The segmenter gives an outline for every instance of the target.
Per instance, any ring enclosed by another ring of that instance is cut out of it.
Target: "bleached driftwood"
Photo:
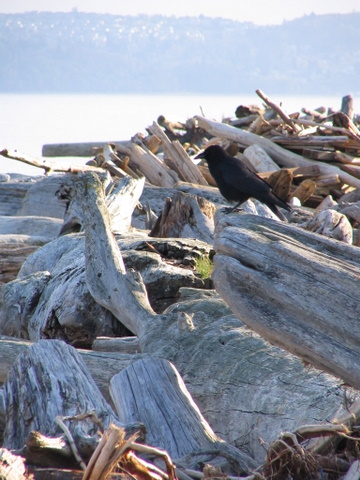
[[[51,144],[47,144],[43,145],[42,150],[42,157],[90,157],[94,156],[98,152],[109,144],[113,144],[117,148],[118,146],[126,144],[128,142],[120,141],[110,141],[106,142],[92,142],[70,143]]]
[[[161,139],[162,144],[165,154],[165,160],[168,156],[172,161],[171,166],[178,174],[180,179],[184,181],[201,185],[207,185],[207,182],[199,170],[190,158],[178,140],[171,142],[167,136],[155,121],[149,128],[149,131],[159,138]]]
[[[143,358],[142,353],[136,353],[129,354],[118,352],[100,352],[88,350],[76,349],[79,354],[99,389],[106,400],[111,401],[109,390],[110,381],[113,376],[133,362]],[[2,336],[0,338],[0,382],[4,383],[10,370],[18,357],[29,349],[34,342]],[[113,340],[121,340],[120,338]]]
[[[102,170],[95,167],[84,165],[85,166],[77,165],[78,166],[71,165],[61,164],[61,162],[56,162],[43,159],[38,159],[22,153],[15,151],[5,149],[0,152],[1,157],[8,158],[22,162],[32,166],[44,169],[44,173],[55,172],[65,172],[74,173],[90,171],[96,171],[101,172]]]
[[[127,146],[119,145],[118,144],[117,151],[130,157],[130,167],[138,174],[142,175],[153,185],[168,187],[173,187],[179,179],[176,173],[168,168],[160,159],[149,150],[131,141]]]
[[[58,436],[62,433],[55,421],[57,415],[72,416],[90,412],[94,410],[106,429],[111,422],[123,426],[101,394],[76,350],[63,342],[56,340],[42,340],[32,346],[19,356],[9,373],[5,385],[5,405],[7,414],[4,438],[4,445],[10,449],[22,449],[26,439],[32,430],[38,431],[49,436]],[[95,446],[99,438],[96,426],[87,419],[82,422],[70,422],[70,428],[83,455],[88,455]]]
[[[0,235],[21,234],[30,237],[34,237],[39,239],[43,239],[44,243],[53,239],[58,235],[62,224],[62,220],[50,217],[28,216],[0,216]]]
[[[215,318],[209,321],[216,311],[213,307],[204,315],[204,308],[194,306],[194,315],[189,322],[185,318],[191,311],[191,306],[183,310],[176,306],[162,315],[154,315],[140,282],[124,270],[120,252],[111,235],[106,215],[102,215],[105,204],[95,178],[89,175],[83,197],[85,202],[86,262],[87,280],[93,296],[103,305],[110,309],[117,318],[121,318],[125,325],[138,336],[143,354],[153,354],[173,362],[186,382],[191,393],[215,432],[230,442],[247,449],[255,459],[263,459],[263,451],[257,440],[260,435],[267,442],[283,429],[291,430],[300,424],[307,423],[306,418],[319,419],[332,417],[338,409],[342,400],[337,381],[317,372],[307,370],[298,359],[270,346],[244,327],[234,317]],[[327,391],[327,404],[320,406],[316,400],[323,391]],[[302,406],[301,411],[294,409],[294,397]],[[270,367],[275,358],[276,368]],[[226,412],[225,416],[218,414],[222,411]],[[212,395],[214,391],[223,393]],[[252,381],[252,374],[257,378]]]
[[[115,352],[128,354],[139,353],[140,351],[140,346],[138,338],[134,336],[128,337],[97,337],[92,345],[92,351],[111,352]]]
[[[359,352],[360,338],[357,327],[360,297],[359,282],[360,253],[359,249],[289,225],[279,224],[262,218],[245,215],[233,216],[217,224],[217,236],[214,247],[216,251],[213,278],[216,288],[240,319],[271,342],[299,356],[318,368],[326,370],[356,388],[360,388],[360,357]]]
[[[256,172],[269,172],[279,170],[280,167],[275,163],[262,147],[258,145],[254,144],[245,149],[244,152],[245,157],[247,158],[254,167]]]
[[[209,202],[202,197],[187,194],[180,192],[176,192],[172,199],[168,198],[165,204],[162,212],[150,234],[151,236],[163,238],[170,237],[183,237],[195,238],[212,244],[213,239],[214,225],[213,219],[216,209],[215,205]]]
[[[353,243],[353,232],[351,224],[345,215],[333,209],[328,208],[319,212],[311,219],[301,226],[305,229],[346,243],[351,244]]]
[[[280,166],[289,167],[294,167],[310,165],[315,165],[319,167],[319,171],[324,174],[331,173],[337,174],[342,182],[360,189],[360,180],[347,173],[342,171],[337,167],[323,164],[319,162],[310,161],[299,155],[285,149],[268,139],[252,133],[218,122],[210,120],[200,116],[196,116],[195,119],[199,128],[202,128],[211,134],[215,136],[228,139],[247,147],[253,144],[259,144]]]
[[[130,333],[116,321],[109,310],[103,308],[91,298],[87,289],[84,272],[83,238],[75,236],[59,239],[48,247],[49,257],[43,251],[42,261],[42,265],[37,265],[38,272],[34,272],[27,263],[22,267],[19,278],[5,285],[0,294],[0,334],[19,336],[35,341],[41,338],[62,338],[77,346],[88,346],[96,336],[105,335],[125,335]],[[145,179],[136,180],[126,176],[111,194],[107,196],[108,209],[113,231],[123,233],[129,230],[132,212],[141,194]],[[58,264],[59,257],[63,257],[63,263]],[[88,314],[90,308],[93,315]],[[77,209],[81,211],[79,204]]]
[[[322,423],[324,419],[331,419],[341,408],[344,398],[339,380],[307,367],[297,358],[271,346],[236,319],[220,299],[209,297],[209,291],[198,298],[191,297],[172,306],[163,315],[156,315],[149,306],[141,285],[130,273],[123,275],[121,265],[121,253],[112,235],[108,215],[101,216],[101,212],[106,210],[104,194],[100,183],[91,174],[89,179],[80,179],[79,194],[85,204],[86,264],[93,293],[101,302],[138,334],[142,355],[154,355],[171,361],[184,379],[186,386],[215,433],[248,454],[259,463],[263,463],[264,451],[258,440],[259,436],[266,442],[270,442],[283,430],[291,431],[305,423]],[[86,361],[92,361],[92,374],[103,392],[110,375],[129,365],[131,355],[111,353],[82,351],[81,355]],[[38,262],[32,262],[33,268],[55,272],[58,254],[49,255],[51,245],[47,244],[43,250],[35,253]],[[71,240],[78,243],[77,247],[69,241],[67,248],[74,258],[78,258],[82,237],[78,234],[56,240],[60,243]],[[0,371],[6,371],[1,362],[8,362],[8,353],[2,349],[6,342],[0,342]],[[69,256],[60,256],[60,263],[69,264]],[[326,402],[318,401],[326,395]],[[301,403],[302,409],[293,408]]]
[[[297,125],[293,123],[292,119],[286,114],[280,106],[276,104],[266,95],[259,89],[256,90],[257,95],[279,115],[282,119],[291,129],[295,133],[299,131],[300,129]]]
[[[209,455],[215,457],[222,454],[232,459],[233,463],[238,466],[238,473],[245,472],[252,466],[248,456],[227,444],[215,434],[194,402],[176,368],[168,361],[151,357],[144,360],[139,360],[112,378],[110,386],[111,395],[120,419],[124,424],[140,422],[146,425],[148,443],[156,447],[165,449],[177,464],[181,463],[181,458],[187,456],[187,466],[194,466],[206,461]],[[252,468],[256,466],[254,461]]]

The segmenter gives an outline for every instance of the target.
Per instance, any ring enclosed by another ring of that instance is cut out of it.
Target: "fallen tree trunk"
[[[360,252],[358,248],[349,246],[292,226],[248,215],[233,215],[217,222],[214,248],[216,252],[213,279],[217,290],[240,319],[272,343],[282,347],[315,366],[341,378],[355,388],[360,389],[360,365],[358,317],[360,301]]]

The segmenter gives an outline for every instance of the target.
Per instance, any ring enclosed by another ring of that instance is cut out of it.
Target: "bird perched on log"
[[[230,213],[251,197],[255,198],[269,207],[272,212],[282,220],[286,220],[285,216],[281,213],[278,207],[291,211],[291,207],[276,195],[269,184],[255,173],[250,170],[242,160],[228,155],[220,145],[211,145],[194,158],[203,158],[207,161],[209,170],[215,181],[223,197],[230,202],[239,202],[232,208],[227,209],[226,213]]]

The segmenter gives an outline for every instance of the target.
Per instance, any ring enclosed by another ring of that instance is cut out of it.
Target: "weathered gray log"
[[[42,146],[42,156],[47,157],[88,157],[95,156],[97,152],[107,146],[105,145],[111,144],[115,145],[116,148],[121,145],[124,145],[128,143],[127,141],[110,141],[108,142],[92,142],[70,143],[46,144]]]
[[[22,162],[32,166],[44,169],[44,172],[68,172],[73,173],[89,171],[97,171],[99,174],[102,170],[95,167],[84,165],[80,165],[76,166],[63,163],[46,160],[42,158],[38,158],[32,157],[28,155],[20,153],[15,150],[9,150],[5,149],[0,152],[0,157],[8,158]]]
[[[156,315],[147,307],[136,306],[129,312],[129,304],[138,300],[131,296],[132,287],[137,291],[128,276],[118,283],[119,270],[117,257],[120,253],[116,246],[111,247],[113,240],[106,214],[104,220],[98,221],[99,212],[106,208],[103,193],[98,194],[87,189],[84,198],[88,211],[86,226],[90,244],[86,265],[94,279],[93,287],[103,304],[111,309],[116,304],[116,314],[121,318],[125,315],[130,326],[132,321],[138,331],[142,352],[168,359],[176,366],[198,406],[216,434],[250,454],[257,462],[263,463],[264,451],[257,441],[260,436],[266,442],[270,442],[283,430],[292,430],[302,424],[311,422],[320,423],[325,419],[330,419],[337,413],[343,401],[341,383],[334,378],[304,366],[299,359],[268,344],[234,317],[224,303],[211,297],[205,301],[203,292],[200,299],[189,299],[173,306],[162,315]],[[97,352],[83,352],[80,354],[92,359],[95,354],[100,361],[94,363],[97,383],[104,385],[108,380],[103,372],[114,371],[121,361],[116,354]],[[69,265],[67,257],[55,252],[56,261],[51,257],[48,243],[44,259],[36,252],[37,262],[33,263],[33,268],[53,272],[59,269],[58,262]],[[67,244],[67,251],[76,259],[80,252],[71,243]],[[67,239],[63,238],[56,241],[78,241],[80,250],[81,235],[72,235]],[[102,274],[101,255],[106,255],[106,278]],[[4,361],[7,354],[0,350],[0,358]],[[124,295],[124,288],[129,288],[130,295]],[[230,217],[225,215],[223,221],[228,221]],[[129,364],[124,360],[121,368]],[[130,357],[121,355],[122,360]],[[326,396],[326,403],[320,400]],[[140,316],[136,314],[140,308]],[[91,181],[86,186],[91,187]]]
[[[148,443],[159,448],[166,450],[178,465],[182,463],[181,458],[187,456],[187,467],[197,468],[210,455],[216,457],[217,451],[232,459],[233,463],[238,465],[238,474],[247,472],[256,466],[255,462],[239,450],[228,445],[216,435],[202,415],[199,409],[193,400],[176,368],[168,360],[151,358],[144,360],[139,360],[112,378],[110,386],[111,395],[120,419],[124,424],[140,422],[146,425]],[[195,456],[191,463],[190,459],[191,455]]]
[[[349,95],[345,95],[342,99],[341,107],[340,111],[344,113],[351,119],[349,120],[353,120],[354,115],[353,98],[353,97],[350,93]]]
[[[40,246],[39,245],[24,244],[17,235],[19,242],[17,243],[3,243],[4,236],[0,235],[0,256],[1,260],[0,269],[0,286],[15,279],[22,265],[28,256],[32,254]],[[12,236],[8,236],[9,240],[13,237]],[[21,236],[22,240],[25,236]]]
[[[111,422],[122,425],[110,407],[105,401],[76,350],[63,342],[55,340],[43,340],[33,345],[18,357],[8,376],[5,386],[6,425],[4,439],[4,447],[11,449],[21,449],[31,431],[38,431],[47,436],[59,436],[63,433],[55,421],[56,416],[73,416],[90,412],[94,410],[106,429]],[[70,421],[68,426],[78,446],[80,454],[85,456],[89,455],[99,439],[96,425],[87,418],[83,421]]]
[[[354,387],[360,389],[360,335],[357,327],[360,301],[360,249],[299,229],[291,225],[280,224],[261,218],[244,215],[236,216],[232,215],[217,224],[216,238],[214,247],[216,251],[213,276],[216,288],[240,319],[271,342],[299,356],[313,365],[341,378]]]
[[[26,279],[16,280],[3,285],[0,291],[0,334],[20,338],[29,338],[29,332],[27,323],[28,319],[32,317],[36,309],[40,296],[51,277],[49,272],[41,271],[33,275],[30,283]]]
[[[0,334],[19,336],[35,341],[41,338],[59,338],[68,341],[77,346],[89,347],[96,336],[107,335],[125,335],[130,334],[113,316],[109,310],[105,309],[93,300],[86,286],[84,270],[84,243],[80,239],[80,246],[77,238],[71,237],[57,240],[43,252],[39,252],[38,257],[43,259],[42,264],[37,264],[35,272],[26,263],[19,275],[20,278],[5,286],[0,295]],[[120,181],[118,186],[107,198],[107,202],[113,230],[123,233],[130,229],[131,214],[142,192],[144,179],[135,180],[130,177],[126,177]],[[40,285],[37,280],[38,271],[47,271],[46,283]],[[37,260],[29,259],[30,264]],[[24,279],[24,275],[32,275]],[[92,315],[88,314],[90,308]]]
[[[215,432],[231,443],[244,449],[261,463],[264,456],[263,448],[258,444],[258,436],[269,442],[282,430],[290,430],[310,421],[320,422],[325,418],[332,418],[342,402],[342,396],[338,381],[317,371],[308,370],[299,359],[270,346],[255,334],[242,326],[240,321],[230,316],[221,317],[216,309],[195,304],[191,308],[188,304],[171,306],[164,315],[156,315],[151,310],[141,288],[124,273],[119,260],[120,253],[109,234],[109,227],[100,212],[106,207],[98,194],[95,178],[88,181],[84,199],[87,211],[85,225],[87,240],[86,269],[89,273],[88,279],[93,295],[119,318],[126,316],[124,322],[130,330],[138,334],[142,352],[167,359],[175,364],[203,414]],[[325,393],[327,397],[326,405],[318,401]],[[101,259],[102,255],[107,256],[103,266]],[[301,409],[294,408],[294,404],[301,404]],[[223,416],[218,412],[227,412]],[[223,221],[228,221],[226,214]]]
[[[138,202],[143,190],[145,181],[145,177],[135,179],[129,176],[124,176],[119,182],[117,186],[113,189],[114,185],[112,182],[109,174],[105,174],[102,179],[104,191],[111,191],[106,197],[106,203],[110,216],[111,226],[113,233],[122,234],[129,230],[131,223],[132,214]],[[71,228],[71,225],[78,224],[81,228],[83,221],[82,205],[78,200],[74,194],[74,190],[72,187],[67,194],[69,204],[64,219],[64,224],[61,233],[64,233]]]
[[[195,119],[199,128],[202,128],[211,134],[216,136],[237,142],[244,146],[249,146],[253,144],[259,144],[280,166],[289,167],[293,167],[309,165],[317,165],[322,173],[333,173],[338,174],[340,179],[344,183],[360,189],[360,180],[344,172],[337,167],[323,164],[319,162],[310,161],[299,155],[289,151],[281,147],[268,139],[252,133],[221,123],[210,120],[200,116],[196,116]]]
[[[57,237],[61,228],[62,220],[50,217],[28,216],[0,216],[0,235],[9,235],[13,234],[15,235],[19,234],[26,235],[44,243],[52,240]]]
[[[144,356],[142,353],[133,354],[128,354],[116,352],[98,352],[79,349],[77,350],[95,382],[105,399],[109,402],[111,402],[109,391],[109,385],[111,377],[116,374],[131,363],[138,360]],[[27,351],[33,343],[29,341],[13,338],[0,336],[0,383],[3,384],[6,380],[8,374],[18,356]]]
[[[61,338],[78,347],[89,348],[96,336],[116,336],[129,335],[129,331],[123,326],[121,319],[117,321],[108,309],[102,307],[90,296],[85,277],[84,235],[80,233],[61,237],[46,245],[27,258],[20,271],[17,278],[0,290],[0,334],[20,335],[24,338],[29,338],[35,341],[40,338]],[[148,291],[149,298],[155,311],[160,312],[175,300],[179,287],[184,286],[204,287],[204,282],[195,271],[185,267],[186,257],[193,259],[210,251],[210,245],[195,240],[165,240],[135,235],[127,238],[118,238],[119,245],[124,245],[124,259],[129,269],[133,268],[141,272]],[[39,284],[38,279],[39,272],[46,272],[47,283]],[[163,260],[169,256],[169,263]]]
[[[92,346],[93,351],[108,352],[114,352],[123,353],[127,354],[140,353],[140,346],[139,341],[137,337],[123,337],[119,338],[107,337],[97,337],[93,343]]]
[[[176,192],[172,199],[168,198],[164,206],[162,214],[158,219],[154,227],[150,233],[150,236],[165,238],[169,237],[194,238],[210,243],[213,241],[214,224],[213,220],[216,209],[215,205],[209,202],[202,197],[190,195],[180,192]]]
[[[111,230],[103,192],[96,176],[88,175],[78,182],[77,196],[84,199],[84,207],[85,247],[86,279],[90,292],[97,302],[107,308],[118,318],[122,318],[122,322],[133,333],[140,336],[142,329],[146,327],[147,321],[156,316],[150,306],[144,286],[140,277],[136,280],[131,274],[127,274],[122,256]],[[94,235],[95,229],[97,233]]]
[[[5,182],[0,182],[0,215],[17,215],[22,208],[23,200],[26,195],[28,190],[32,187],[32,181],[37,177],[31,177],[13,174],[11,174],[9,181]]]
[[[359,224],[360,224],[360,202],[358,202],[347,205],[346,204],[338,209],[341,213],[354,220]]]

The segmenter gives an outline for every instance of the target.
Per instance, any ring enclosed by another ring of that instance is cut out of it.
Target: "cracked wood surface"
[[[248,215],[233,215],[218,223],[214,248],[216,252],[213,278],[216,288],[236,315],[245,323],[269,341],[304,359],[312,365],[339,377],[354,388],[360,389],[360,337],[358,328],[360,297],[360,249],[301,229],[297,227]]]

